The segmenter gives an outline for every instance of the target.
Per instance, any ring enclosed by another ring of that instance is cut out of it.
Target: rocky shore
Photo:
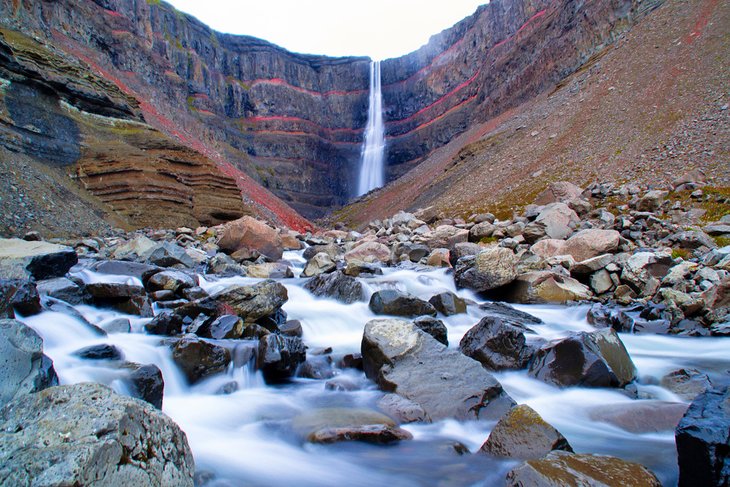
[[[47,311],[72,315],[100,337],[133,331],[129,318],[116,319],[99,326],[86,320],[73,306],[85,304],[144,318],[144,333],[158,335],[189,384],[198,384],[237,363],[252,362],[268,384],[282,384],[297,376],[325,382],[326,389],[345,390],[354,386],[333,374],[333,369],[359,369],[384,392],[376,411],[349,409],[295,420],[293,427],[306,442],[327,443],[355,440],[387,445],[412,438],[402,424],[449,419],[498,422],[477,454],[524,461],[507,474],[507,485],[558,485],[566,482],[613,485],[660,485],[654,474],[640,464],[587,452],[575,453],[566,438],[528,406],[517,405],[493,374],[507,370],[525,370],[530,377],[558,387],[611,388],[635,399],[651,399],[637,387],[637,369],[618,333],[730,337],[730,197],[703,190],[703,175],[698,173],[679,179],[672,188],[656,189],[598,184],[583,189],[564,182],[553,183],[519,214],[503,221],[486,212],[456,219],[424,209],[373,222],[360,232],[341,227],[304,234],[277,228],[248,216],[220,226],[138,231],[44,243],[37,233],[0,241],[0,347],[8,365],[0,375],[1,396],[0,473],[20,484],[43,475],[47,485],[83,484],[95,478],[106,485],[120,485],[132,478],[144,485],[192,485],[194,466],[185,433],[160,411],[164,403],[162,372],[153,364],[132,363],[111,343],[76,350],[73,355],[121,372],[130,399],[96,384],[58,385],[57,375],[37,333],[22,323],[23,318]],[[703,475],[709,485],[728,483],[727,426],[730,417],[726,384],[715,384],[699,370],[679,369],[661,379],[661,385],[692,404],[655,402],[638,424],[657,422],[676,427],[681,486]],[[290,297],[282,282],[296,277],[307,279],[303,286],[311,294],[350,304],[368,301],[370,312],[382,316],[364,327],[361,353],[334,357],[331,350],[308,348],[301,324],[281,309]],[[472,290],[484,300],[479,304],[450,292],[435,293],[427,300],[393,288],[367,293],[361,280],[391,267],[413,270],[447,268],[457,287]],[[591,304],[587,319],[596,329],[548,341],[534,335],[542,320],[507,304]],[[443,319],[477,307],[483,316],[457,344],[449,344]],[[201,277],[210,280],[244,276],[256,279],[208,293]],[[295,250],[307,261],[299,277],[290,259]],[[220,387],[219,394],[233,393],[239,385],[232,381]],[[44,443],[41,454],[27,455],[29,446]]]

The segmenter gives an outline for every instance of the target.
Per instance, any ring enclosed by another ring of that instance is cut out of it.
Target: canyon
[[[369,58],[334,58],[295,54],[259,39],[218,33],[161,1],[93,0],[46,2],[18,0],[0,5],[2,23],[3,109],[1,146],[7,157],[27,156],[54,175],[78,181],[92,207],[133,227],[152,226],[156,223],[211,224],[251,213],[300,230],[311,226],[305,218],[318,218],[347,203],[356,191],[360,151],[367,115]],[[386,181],[398,179],[457,136],[546,90],[577,69],[626,31],[658,2],[521,0],[493,2],[478,9],[471,17],[435,36],[420,51],[382,62],[383,103],[386,128]],[[29,120],[16,116],[20,99],[29,101]],[[43,122],[55,129],[43,132]]]

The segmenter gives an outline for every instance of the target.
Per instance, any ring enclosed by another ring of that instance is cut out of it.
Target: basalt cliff
[[[92,213],[133,226],[212,224],[252,213],[302,230],[310,224],[302,217],[319,217],[351,200],[357,177],[359,155],[367,113],[369,58],[333,58],[295,54],[256,38],[220,34],[163,2],[147,0],[13,0],[0,4],[0,143],[6,172],[19,160],[42,178],[51,178],[66,197]],[[480,7],[475,14],[436,36],[419,51],[382,63],[383,91],[387,138],[387,177],[392,181],[417,166],[456,137],[538,95],[586,65],[658,3],[654,1],[617,0],[503,0]],[[32,180],[9,186],[5,204],[18,204],[18,195],[33,189]],[[3,232],[30,227],[15,213],[4,217]]]

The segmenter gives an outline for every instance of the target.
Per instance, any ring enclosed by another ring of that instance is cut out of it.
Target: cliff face
[[[402,175],[434,150],[475,124],[486,121],[540,93],[576,70],[596,52],[603,48],[628,28],[650,2],[644,2],[643,7],[633,0],[595,0],[587,2],[580,0],[497,0],[479,8],[474,15],[436,36],[422,49],[406,56],[386,61],[382,67],[387,126],[389,179]]]
[[[48,151],[42,145],[27,144],[24,149],[52,165],[77,164],[79,176],[91,191],[111,202],[158,196],[173,208],[182,201],[194,201],[203,187],[215,193],[226,177],[235,181],[243,197],[243,207],[301,229],[308,224],[289,208],[309,217],[320,216],[351,198],[356,182],[360,149],[367,113],[369,60],[365,58],[332,58],[294,54],[255,38],[217,34],[196,20],[157,0],[15,0],[0,3],[0,20],[8,28],[22,31],[55,48],[79,67],[62,73],[70,89],[60,97],[82,112],[149,124],[191,152],[147,159],[149,144],[160,145],[139,134],[115,138],[122,145],[139,149],[122,170],[107,161],[113,137],[107,131],[98,136],[103,143],[77,144],[78,135],[52,132],[70,124],[52,124]],[[382,66],[387,142],[388,180],[398,177],[465,130],[508,109],[561,80],[630,25],[639,10],[634,0],[495,0],[449,30],[433,37],[427,46],[407,56],[385,61]],[[177,182],[186,188],[162,183],[139,183],[139,191],[104,188],[105,180],[117,185],[132,184],[118,175],[128,172],[154,179],[197,165],[174,162],[199,158],[209,163],[216,177],[181,176]],[[96,79],[94,87],[75,90],[73,78]],[[43,67],[36,74],[47,85],[59,74]],[[221,218],[245,211],[226,208],[216,213]],[[2,63],[12,63],[17,53],[11,48]]]

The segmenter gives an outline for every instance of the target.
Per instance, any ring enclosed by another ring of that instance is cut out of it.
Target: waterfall
[[[385,131],[383,118],[381,84],[380,61],[373,61],[370,67],[370,88],[368,118],[361,155],[361,164],[357,196],[362,195],[376,188],[383,186],[384,182],[384,165]]]

